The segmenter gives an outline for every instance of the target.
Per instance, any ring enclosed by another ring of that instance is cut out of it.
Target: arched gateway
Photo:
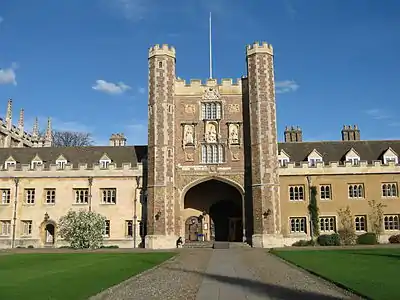
[[[182,212],[185,223],[185,240],[188,242],[203,240],[210,241],[219,241],[242,242],[244,234],[243,201],[243,193],[229,181],[217,178],[214,178],[192,184],[183,195],[183,200],[184,208]]]

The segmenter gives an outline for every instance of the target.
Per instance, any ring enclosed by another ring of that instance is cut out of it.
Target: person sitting
[[[176,243],[176,247],[178,248],[182,248],[182,246],[183,242],[182,237],[179,237]]]

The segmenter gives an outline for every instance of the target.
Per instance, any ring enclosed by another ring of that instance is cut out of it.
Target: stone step
[[[212,248],[213,246],[213,242],[188,242],[183,245],[183,248]]]

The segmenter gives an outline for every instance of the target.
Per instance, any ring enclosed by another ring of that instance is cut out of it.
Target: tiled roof
[[[88,164],[88,166],[99,163],[100,158],[105,154],[112,160],[112,163],[116,163],[117,167],[121,167],[123,163],[131,163],[132,166],[136,166],[138,161],[136,154],[136,146],[122,146],[118,147],[110,146],[91,146],[89,147],[54,147],[32,148],[0,148],[0,163],[2,163],[11,156],[16,160],[18,164],[30,164],[33,158],[38,155],[45,165],[55,164],[57,159],[62,155],[71,163],[76,167],[80,164]]]
[[[372,141],[331,141],[309,142],[278,143],[279,150],[284,150],[290,157],[290,161],[298,162],[307,160],[307,156],[315,149],[323,156],[323,162],[332,162],[343,161],[346,153],[352,148],[359,154],[361,160],[367,161],[369,162],[381,159],[383,154],[390,146],[396,153],[400,155],[400,140],[374,140]]]

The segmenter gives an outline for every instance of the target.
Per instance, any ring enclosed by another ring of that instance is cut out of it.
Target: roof
[[[336,162],[343,161],[346,154],[352,147],[359,155],[361,160],[370,162],[382,159],[382,155],[387,151],[390,146],[396,153],[400,153],[400,140],[374,140],[372,141],[330,141],[308,142],[279,143],[278,146],[279,150],[283,150],[290,156],[290,160],[294,162],[298,162],[307,160],[307,156],[315,149],[322,155],[324,162]]]
[[[117,167],[122,167],[122,164],[130,162],[133,167],[137,165],[138,160],[136,154],[136,146],[89,146],[87,147],[54,147],[32,148],[0,148],[0,163],[4,162],[11,156],[20,164],[30,164],[33,158],[38,155],[45,165],[55,164],[57,159],[62,155],[71,163],[76,167],[80,164],[88,164],[88,167],[98,163],[101,157],[105,154],[111,159],[112,163],[116,163]]]

